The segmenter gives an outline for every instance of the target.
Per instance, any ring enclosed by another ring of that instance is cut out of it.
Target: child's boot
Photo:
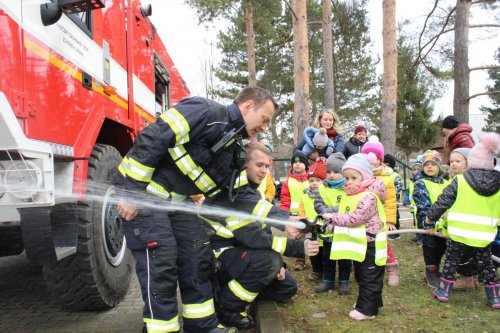
[[[454,287],[455,290],[472,290],[476,289],[475,283],[473,277],[471,276],[469,277],[465,276],[461,276],[461,277],[457,279],[455,284]]]
[[[399,279],[398,264],[396,263],[386,264],[386,270],[388,274],[388,285],[391,286],[399,286]]]
[[[492,308],[496,309],[500,309],[500,284],[489,284],[484,286],[485,291],[488,299],[488,303]]]
[[[348,295],[350,292],[349,286],[349,282],[346,280],[344,281],[339,281],[339,287],[338,292],[339,290],[340,295]]]
[[[349,317],[352,319],[359,321],[364,320],[368,320],[375,319],[375,316],[369,316],[362,313],[355,309],[349,313]]]
[[[431,288],[439,288],[440,282],[439,276],[438,267],[437,265],[426,265],[426,273],[425,271],[427,283]]]
[[[316,292],[319,293],[327,292],[334,289],[334,283],[330,281],[322,281],[315,289]]]
[[[449,297],[453,288],[455,281],[451,280],[448,280],[441,277],[440,280],[441,281],[439,287],[433,291],[433,295],[438,301],[443,302],[447,302],[449,301]]]
[[[292,269],[296,271],[300,271],[305,269],[305,258],[295,258],[294,264]]]

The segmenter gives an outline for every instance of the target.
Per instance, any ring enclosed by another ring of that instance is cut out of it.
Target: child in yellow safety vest
[[[320,191],[320,197],[315,200],[314,207],[316,212],[321,215],[334,212],[338,212],[339,205],[342,198],[346,194],[344,190],[345,179],[342,173],[342,168],[347,160],[341,152],[337,152],[330,155],[326,162],[326,173],[327,177],[324,182],[323,191]],[[321,262],[322,266],[323,280],[314,290],[319,293],[326,292],[335,287],[336,268],[338,262],[338,294],[345,295],[349,294],[349,280],[352,267],[352,260],[334,260],[330,259],[332,242],[332,234],[323,235],[323,246]]]
[[[335,260],[344,259],[353,260],[355,277],[360,288],[354,310],[349,313],[349,317],[355,320],[361,320],[374,319],[383,303],[382,299],[385,265],[387,258],[387,238],[385,218],[385,213],[382,203],[385,198],[385,186],[379,178],[373,177],[372,170],[376,158],[373,153],[351,155],[342,168],[345,179],[345,188],[346,196],[342,197],[339,207],[338,213],[323,214],[323,218],[332,222],[330,232],[334,233],[330,258]]]
[[[454,286],[454,290],[474,290],[478,287],[477,272],[477,266],[474,261],[473,251],[469,248],[464,251],[456,272],[460,274]],[[452,177],[463,174],[468,168],[467,158],[471,148],[457,148],[451,152],[449,160],[450,166],[449,172]]]
[[[291,167],[289,171],[288,177],[283,184],[281,191],[279,208],[291,212],[292,215],[297,215],[300,199],[308,185],[307,178],[307,172],[309,164],[307,156],[302,151],[295,151],[292,156],[291,163]],[[292,268],[294,270],[303,270],[305,267],[305,258],[295,258],[294,264]]]
[[[383,203],[386,216],[386,221],[388,230],[397,230],[397,201],[396,190],[394,182],[395,177],[392,168],[384,164],[384,155],[385,151],[377,136],[371,136],[368,141],[363,146],[361,152],[365,154],[372,153],[376,156],[373,173],[376,177],[382,180],[386,189],[386,198]],[[388,245],[388,257],[386,267],[388,275],[388,286],[399,286],[399,278],[398,263],[392,250],[390,242]]]
[[[412,175],[408,184],[408,187],[406,191],[405,196],[403,200],[403,205],[410,208],[410,212],[413,217],[413,225],[419,229],[423,229],[423,226],[417,223],[416,210],[415,203],[413,199],[413,193],[416,180],[420,177],[420,172],[422,169],[422,160],[423,156],[419,155],[410,165]],[[422,234],[416,234],[415,237],[410,240],[413,243],[420,245],[422,245]]]
[[[447,242],[446,257],[441,276],[439,288],[433,291],[433,296],[442,302],[448,302],[450,294],[454,285],[454,275],[465,251],[468,250],[472,251],[480,276],[480,280],[483,282],[489,305],[493,308],[500,309],[500,286],[491,256],[491,246],[497,234],[500,220],[500,172],[494,170],[494,158],[500,151],[500,136],[496,133],[487,133],[477,145],[472,148],[467,158],[470,169],[466,170],[462,175],[457,175],[449,186],[444,189],[443,193],[432,206],[427,215],[426,223],[430,224],[439,219],[448,209],[447,218],[447,231],[450,238]]]
[[[418,223],[422,224],[425,228],[429,229],[434,227],[434,225],[425,224],[427,214],[431,206],[437,199],[449,182],[443,179],[443,174],[441,170],[442,155],[438,152],[434,150],[428,150],[424,153],[423,160],[423,169],[421,173],[421,178],[416,181],[414,189],[413,198],[417,207],[417,215]],[[424,235],[422,240],[423,242],[422,248],[426,270],[425,272],[427,283],[431,288],[437,288],[439,285],[439,267],[443,256],[446,250],[446,240],[440,237],[428,235]]]
[[[321,197],[322,193],[326,191],[323,182],[326,177],[326,168],[323,161],[319,161],[309,167],[307,174],[308,178],[309,187],[305,190],[300,199],[298,211],[298,217],[305,218],[309,221],[313,221],[317,216],[314,206],[315,200]],[[312,271],[309,275],[309,280],[314,281],[319,280],[323,274],[322,259],[322,254],[323,250],[322,243],[320,240],[320,250],[319,254],[310,258],[312,269]]]

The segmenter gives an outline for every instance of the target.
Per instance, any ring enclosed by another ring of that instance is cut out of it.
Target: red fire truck
[[[113,202],[114,190],[110,182],[122,157],[129,149],[138,132],[172,104],[190,94],[150,19],[151,6],[144,6],[137,0],[47,0],[43,1],[21,0],[0,0],[0,256],[16,255],[25,251],[27,258],[42,264],[45,282],[53,293],[67,306],[74,309],[100,309],[114,307],[126,294],[133,269],[133,264]]]

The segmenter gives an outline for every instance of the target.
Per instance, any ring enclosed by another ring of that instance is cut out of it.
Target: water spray
[[[305,223],[298,221],[284,221],[277,219],[254,215],[235,210],[205,204],[201,205],[196,205],[191,202],[179,202],[163,200],[154,196],[140,192],[120,189],[119,197],[116,195],[109,184],[103,184],[87,183],[87,194],[83,197],[77,194],[70,194],[66,193],[59,196],[61,200],[66,201],[70,199],[74,199],[104,203],[108,205],[115,205],[122,199],[140,209],[145,208],[162,211],[175,212],[183,212],[191,214],[214,216],[225,218],[230,217],[241,219],[250,219],[272,225],[290,226],[300,229],[306,228]],[[100,194],[105,192],[106,195]]]

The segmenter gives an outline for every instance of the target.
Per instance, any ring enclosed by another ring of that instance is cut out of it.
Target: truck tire
[[[113,308],[123,299],[127,292],[133,268],[133,259],[131,253],[126,247],[126,242],[113,199],[114,193],[114,188],[111,184],[111,180],[122,158],[117,150],[112,146],[101,144],[96,144],[89,160],[87,192],[90,201],[78,202],[77,216],[78,222],[78,237],[76,254],[63,259],[54,264],[44,266],[44,278],[51,292],[62,302],[64,307],[74,310],[99,310]],[[91,200],[94,198],[103,198],[103,200]]]

